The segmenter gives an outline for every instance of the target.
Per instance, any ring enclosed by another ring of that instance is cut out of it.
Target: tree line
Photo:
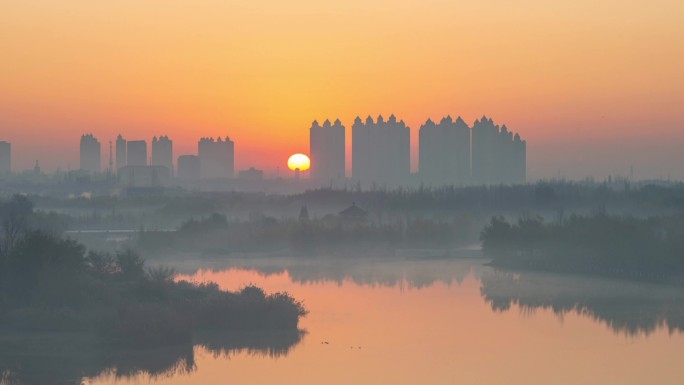
[[[679,281],[684,274],[684,215],[678,214],[641,218],[630,216],[611,215],[601,211],[589,215],[572,215],[560,221],[546,223],[542,218],[533,216],[522,217],[515,222],[510,222],[502,217],[494,217],[481,233],[482,249],[495,265],[611,275],[648,279],[675,279]]]
[[[237,292],[226,292],[213,283],[193,283],[174,279],[175,273],[172,269],[163,267],[148,268],[137,252],[127,249],[111,253],[88,250],[76,241],[32,226],[34,212],[32,202],[23,196],[15,196],[8,201],[0,202],[1,245],[0,262],[0,332],[64,331],[93,333],[105,343],[116,346],[152,346],[177,343],[192,343],[195,333],[210,330],[232,331],[241,330],[297,330],[299,319],[307,313],[302,304],[287,293],[268,294],[258,287],[248,286]]]

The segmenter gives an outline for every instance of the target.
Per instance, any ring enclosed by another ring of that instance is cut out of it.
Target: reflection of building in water
[[[168,168],[171,176],[173,173],[173,141],[164,135],[158,138],[155,136],[152,141],[152,154],[151,165],[156,166],[163,166]]]
[[[0,174],[9,174],[11,171],[11,143],[4,141],[0,141]]]
[[[310,151],[311,165],[310,172],[311,178],[321,183],[330,183],[343,180],[345,177],[345,128],[337,118],[332,126],[329,120],[326,120],[321,127],[317,121],[314,121],[310,129]]]
[[[178,178],[182,179],[191,180],[200,178],[200,161],[198,156],[192,155],[183,155],[178,157],[177,172]]]
[[[384,121],[383,117],[379,116],[375,122],[370,116],[364,122],[357,116],[352,127],[352,173],[353,179],[363,185],[371,185],[375,183],[393,185],[400,185],[407,182],[410,174],[410,128],[402,121],[397,121],[394,115],[391,115],[388,121]]]
[[[127,141],[127,166],[147,166],[147,151],[146,142],[143,140],[139,140],[135,141]]]
[[[198,154],[200,161],[201,172],[200,173],[202,178],[232,178],[234,175],[234,143],[226,135],[225,140],[220,137],[216,140],[212,138],[201,138],[198,144]]]
[[[119,171],[119,184],[126,187],[161,187],[167,185],[170,178],[170,174],[169,169],[163,166],[124,166]]]
[[[127,141],[119,134],[116,140],[116,168],[117,172],[122,167],[127,166]]]
[[[470,181],[470,128],[459,116],[455,122],[448,116],[442,120],[437,125],[429,118],[419,131],[419,172],[421,181],[429,185],[452,184],[464,184]]]
[[[495,125],[492,119],[484,116],[480,120],[476,120],[472,129],[472,177],[474,182],[482,184],[521,183],[526,182],[526,143],[520,136],[509,131],[505,125],[501,127]]]
[[[101,143],[91,134],[83,134],[80,140],[80,170],[86,171],[92,173],[99,173],[101,170]]]

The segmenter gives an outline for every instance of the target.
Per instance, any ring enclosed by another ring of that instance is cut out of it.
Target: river
[[[302,335],[277,348],[246,344],[223,350],[197,345],[184,365],[150,374],[143,369],[117,373],[114,368],[83,379],[86,384],[462,384],[682,384],[684,368],[680,363],[684,352],[684,290],[672,287],[612,280],[538,273],[496,271],[477,259],[384,258],[352,260],[264,258],[235,258],[212,269],[187,272],[181,279],[216,282],[224,289],[237,289],[253,283],[269,292],[286,291],[304,302],[310,312],[301,322]]]

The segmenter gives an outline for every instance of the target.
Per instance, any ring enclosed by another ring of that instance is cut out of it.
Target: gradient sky
[[[103,143],[103,163],[107,157],[107,142],[120,132],[130,139],[151,139],[152,135],[169,134],[175,142],[175,154],[194,153],[199,136],[230,135],[236,142],[236,163],[238,170],[253,165],[268,170],[285,169],[288,154],[308,151],[308,128],[312,120],[339,117],[348,128],[356,115],[395,114],[411,125],[415,168],[418,127],[428,116],[436,120],[447,114],[463,116],[469,123],[485,113],[528,140],[528,175],[532,178],[562,176],[574,178],[628,173],[632,164],[636,178],[668,177],[684,179],[684,4],[681,0],[575,0],[571,1],[515,0],[355,0],[333,1],[311,0],[128,0],[106,1],[78,0],[21,0],[0,3],[0,140],[13,141],[15,169],[28,168],[39,158],[44,169],[77,167],[79,134],[92,131]]]

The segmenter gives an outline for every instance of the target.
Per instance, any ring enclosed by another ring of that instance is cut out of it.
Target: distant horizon
[[[68,0],[37,5],[27,2],[15,2],[2,6],[0,37],[0,140],[12,141],[14,170],[30,169],[37,158],[45,170],[77,168],[79,135],[92,131],[103,143],[103,159],[107,159],[107,143],[121,132],[133,140],[168,134],[174,141],[174,156],[195,153],[198,137],[229,135],[236,143],[236,170],[256,167],[269,173],[285,168],[288,155],[308,151],[308,128],[313,120],[340,119],[345,123],[349,144],[351,124],[355,116],[394,114],[411,127],[412,170],[417,170],[418,127],[427,119],[462,116],[469,125],[483,114],[519,133],[528,141],[528,179],[561,177],[576,179],[633,173],[636,179],[658,178],[684,180],[684,78],[681,65],[684,60],[683,2],[672,0],[656,0],[647,4],[614,0],[596,2],[588,0],[545,2],[540,0],[475,2],[358,0],[335,2],[296,0],[285,6],[276,0],[221,2],[204,0],[155,3],[126,0],[117,3]]]
[[[552,142],[552,146],[545,148],[526,136],[522,130],[512,130],[519,133],[528,144],[528,181],[556,179],[581,180],[592,178],[599,180],[617,176],[629,177],[632,173],[635,180],[684,180],[684,156],[679,147],[684,143],[684,134],[681,138],[674,136],[673,141],[661,145],[653,142],[653,138],[644,138],[636,146],[623,137],[610,142],[606,148],[616,150],[614,158],[603,157],[598,153],[602,143],[577,138],[565,144],[585,147],[589,150],[585,153],[577,153],[574,163],[556,162],[551,158],[566,151],[562,141]],[[291,153],[282,150],[283,158],[277,162],[270,160],[265,161],[259,156],[263,150],[255,147],[253,155],[228,131],[218,135],[198,134],[196,140],[180,142],[173,136],[161,130],[147,130],[152,134],[148,137],[139,133],[129,133],[125,130],[118,131],[110,137],[104,137],[98,133],[106,130],[92,129],[75,136],[70,147],[60,150],[61,154],[54,154],[55,148],[51,145],[46,152],[42,144],[30,148],[29,142],[19,143],[7,139],[12,136],[0,136],[0,140],[9,141],[12,145],[12,172],[20,172],[33,169],[36,159],[44,172],[79,170],[79,142],[81,135],[92,134],[100,141],[102,148],[102,170],[106,170],[109,157],[109,141],[115,146],[116,137],[120,134],[127,140],[144,140],[148,147],[148,158],[151,157],[151,145],[153,137],[160,137],[166,135],[173,141],[173,160],[175,165],[179,155],[197,155],[197,142],[204,137],[229,137],[236,142],[236,172],[253,167],[264,171],[266,177],[275,176],[278,172],[287,173],[287,158],[295,152],[308,154],[308,126],[301,129],[298,140],[304,144],[294,147]],[[419,171],[418,156],[418,133],[420,126],[428,119],[437,122],[448,115],[455,119],[463,115],[447,114],[443,116],[427,118],[416,127],[409,125],[411,132],[411,172],[415,173]],[[340,119],[345,127],[347,147],[346,174],[351,178],[351,125],[355,116],[349,122]],[[499,126],[506,125],[511,129],[510,125],[487,114],[483,114]],[[643,168],[639,167],[644,158],[657,165]],[[464,119],[471,129],[474,121],[484,116],[480,115],[472,120]],[[665,173],[668,159],[673,159],[672,169]],[[572,170],[586,168],[594,169],[586,174]],[[655,157],[651,151],[655,147],[666,151],[657,150]],[[635,161],[629,163],[630,153]],[[313,119],[322,123],[327,119],[323,119]],[[379,115],[368,115],[375,119]],[[551,159],[537,163],[547,157]],[[386,118],[392,114],[381,115]],[[332,121],[338,118],[327,118]],[[178,135],[185,138],[189,135]],[[116,154],[113,147],[114,159]]]

